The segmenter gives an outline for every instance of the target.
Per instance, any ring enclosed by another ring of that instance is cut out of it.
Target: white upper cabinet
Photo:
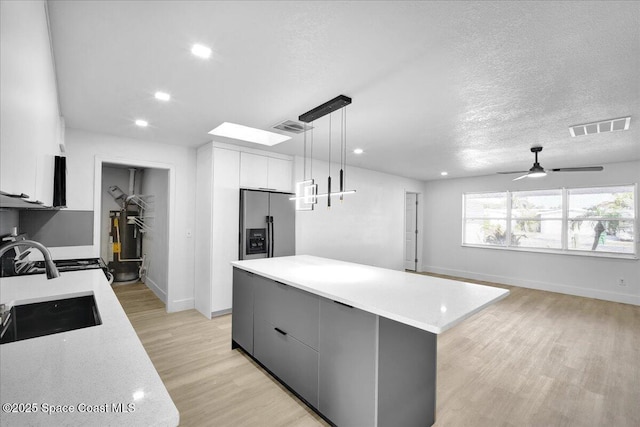
[[[269,158],[259,155],[242,152],[241,154],[240,175],[240,186],[244,188],[268,188],[268,162]]]
[[[251,188],[287,192],[291,192],[292,186],[292,161],[259,155],[250,153],[241,152],[240,179],[240,186],[243,188]]]
[[[291,192],[292,188],[292,161],[288,160],[278,159],[269,157],[268,160],[268,188],[272,188],[284,192]]]
[[[4,2],[0,3],[0,38],[2,42],[0,66],[0,141],[0,190],[15,194],[26,193],[31,201],[41,200],[45,205],[51,205],[53,193],[53,174],[54,156],[59,153],[61,126],[58,107],[57,92],[44,2]]]

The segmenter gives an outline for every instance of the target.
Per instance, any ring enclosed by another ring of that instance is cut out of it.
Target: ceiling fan
[[[538,163],[538,153],[542,151],[543,147],[531,147],[531,152],[535,154],[535,161],[532,167],[527,171],[518,171],[498,172],[498,174],[509,174],[522,173],[523,175],[512,180],[519,180],[527,177],[532,178],[543,177],[547,175],[547,171]],[[587,167],[582,167],[560,168],[549,169],[548,171],[555,172],[580,172],[601,171],[605,168],[601,166],[591,166]]]

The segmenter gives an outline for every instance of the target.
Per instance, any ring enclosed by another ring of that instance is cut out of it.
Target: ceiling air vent
[[[630,125],[630,117],[624,117],[598,122],[569,126],[570,133],[572,137],[608,132],[628,130]]]
[[[306,130],[309,130],[313,128],[312,126],[304,124],[300,122],[290,120],[286,120],[273,126],[272,128],[292,133],[296,134],[300,134]]]

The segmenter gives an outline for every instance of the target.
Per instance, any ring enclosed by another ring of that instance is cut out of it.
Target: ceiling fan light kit
[[[538,153],[542,151],[543,147],[535,146],[529,150],[535,155],[535,160],[533,166],[527,171],[518,171],[498,172],[498,174],[512,174],[519,173],[524,174],[512,180],[514,181],[526,178],[538,178],[546,176],[548,172],[538,163]],[[605,168],[601,166],[589,166],[587,167],[578,167],[560,168],[548,169],[552,172],[588,172],[601,171]]]
[[[532,178],[544,177],[548,174],[542,169],[543,170],[536,170],[530,171],[527,175],[527,177]]]
[[[547,175],[546,171],[540,165],[538,161],[538,156],[537,158],[538,153],[542,151],[542,147],[532,147],[531,150],[535,155],[535,160],[534,164],[530,169],[527,175],[522,176],[524,177],[535,178],[543,177]]]

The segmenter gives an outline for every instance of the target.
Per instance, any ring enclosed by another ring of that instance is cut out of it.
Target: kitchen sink
[[[2,326],[2,335],[0,339],[0,344],[34,338],[98,325],[102,323],[93,295],[82,296],[20,305],[14,305]]]

